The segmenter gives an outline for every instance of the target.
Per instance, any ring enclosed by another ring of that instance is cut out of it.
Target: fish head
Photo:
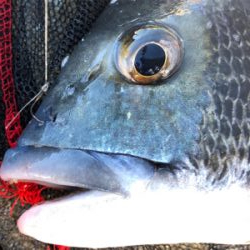
[[[120,0],[109,5],[86,38],[75,48],[55,85],[44,99],[34,118],[29,124],[18,142],[18,147],[7,152],[1,170],[1,177],[6,180],[16,180],[31,181],[53,186],[86,188],[94,191],[81,194],[32,208],[21,217],[19,227],[22,232],[44,241],[63,245],[100,247],[126,245],[189,242],[246,243],[249,239],[244,221],[249,222],[247,210],[250,206],[248,189],[249,179],[249,127],[248,123],[249,109],[249,78],[248,73],[249,47],[246,12],[250,7],[246,1],[207,1],[203,0],[172,1],[160,0],[154,1]],[[85,239],[74,232],[74,237],[66,230],[56,234],[65,220],[68,228],[85,226]],[[240,205],[244,208],[241,216],[230,216]],[[167,224],[167,235],[158,229],[152,233],[162,223]],[[121,237],[113,237],[115,227],[122,231]],[[190,205],[186,213],[181,212],[183,202]],[[135,222],[135,228],[128,233],[131,221]],[[147,226],[148,231],[144,230],[142,236],[135,234]],[[237,238],[235,228],[241,228],[241,235]],[[109,235],[102,236],[106,225]],[[236,206],[230,205],[233,197]],[[232,225],[228,231],[228,219]],[[214,223],[220,226],[214,231]],[[47,215],[50,224],[44,221]],[[192,222],[195,229],[190,229]],[[204,233],[198,232],[201,227]],[[123,219],[127,216],[130,220]]]

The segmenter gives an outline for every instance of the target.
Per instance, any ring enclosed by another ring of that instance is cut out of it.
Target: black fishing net
[[[44,64],[44,0],[13,0],[13,55],[14,77],[16,88],[18,106],[20,108],[26,103],[40,90],[41,86],[45,83]],[[93,22],[110,0],[50,0],[48,3],[48,67],[48,78],[52,85],[60,70],[61,61],[64,57],[71,52],[72,49],[89,30]],[[28,108],[22,116],[22,122],[25,126],[30,117]]]
[[[45,9],[44,0],[12,0],[12,32],[13,64],[14,81],[16,90],[16,98],[19,110],[33,97],[37,94],[45,82],[45,54],[44,56]],[[52,86],[60,70],[62,59],[72,51],[72,49],[78,42],[89,30],[92,24],[110,0],[48,0],[48,79]],[[4,106],[1,100],[2,93],[0,93],[0,162],[7,147],[4,129]],[[28,107],[21,115],[22,126],[25,127],[30,118],[30,108]]]

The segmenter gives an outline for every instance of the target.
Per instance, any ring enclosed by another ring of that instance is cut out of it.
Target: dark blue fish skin
[[[19,141],[20,146],[36,145],[63,148],[70,148],[120,154],[127,154],[158,162],[169,163],[177,161],[183,161],[189,155],[197,154],[199,134],[198,127],[202,120],[202,111],[210,104],[207,92],[207,84],[203,77],[203,72],[209,63],[208,35],[202,13],[199,9],[195,10],[192,4],[180,1],[176,2],[157,1],[152,14],[150,7],[151,1],[145,1],[141,7],[141,1],[119,1],[113,6],[107,9],[105,14],[100,18],[89,37],[77,47],[61,75],[57,85],[38,111],[37,116],[46,121],[42,127],[36,121],[32,122]],[[142,86],[130,84],[115,69],[113,56],[119,35],[134,26],[143,23],[152,22],[152,15],[157,22],[171,26],[177,32],[184,41],[185,51],[185,56],[183,64],[179,72],[170,79],[164,80],[161,85],[154,85]],[[198,23],[202,23],[194,32],[189,30],[189,26]],[[176,15],[184,9],[194,13]],[[56,115],[56,119],[51,120],[51,113]],[[69,88],[73,89],[73,94],[69,95]],[[88,49],[95,44],[95,50]],[[131,11],[131,3],[135,8]],[[113,19],[107,18],[113,14]],[[99,32],[104,28],[106,32]],[[122,17],[118,18],[122,11]],[[96,71],[97,66],[101,68]]]
[[[192,183],[194,175],[198,189],[210,189],[229,186],[236,183],[248,187],[250,167],[249,139],[250,133],[249,120],[250,114],[249,97],[250,87],[249,78],[250,32],[248,28],[250,5],[247,0],[177,1],[156,0],[152,6],[152,1],[129,1],[121,0],[109,6],[100,18],[87,38],[77,46],[62,72],[54,89],[50,91],[37,113],[37,117],[45,122],[41,125],[35,120],[31,121],[18,143],[19,147],[35,146],[64,149],[87,150],[109,154],[130,155],[144,159],[153,164],[155,169],[166,168],[166,175],[162,174],[161,181],[170,180],[166,176],[171,172],[178,178],[169,185],[180,185]],[[114,65],[114,50],[119,37],[123,32],[140,23],[158,23],[169,26],[177,32],[183,42],[185,51],[183,62],[178,72],[168,79],[163,80],[160,85],[150,85],[146,86],[131,84],[119,74]],[[5,157],[4,166],[9,164],[9,160]]]

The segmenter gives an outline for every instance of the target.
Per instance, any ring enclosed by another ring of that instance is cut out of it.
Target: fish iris
[[[135,62],[134,62],[136,70],[142,75],[145,76],[151,76],[156,74],[160,71],[163,66],[165,62],[166,58],[165,52],[162,47],[156,44],[147,44],[139,50],[135,58]]]
[[[129,82],[142,85],[149,85],[162,84],[164,79],[166,79],[175,73],[179,68],[182,62],[184,49],[181,39],[177,33],[169,27],[164,25],[149,23],[150,24],[137,25],[129,29],[120,35],[117,40],[114,49],[114,60],[116,68]]]

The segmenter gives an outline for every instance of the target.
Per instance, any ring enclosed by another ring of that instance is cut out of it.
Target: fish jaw
[[[17,222],[20,232],[44,242],[49,243],[74,247],[85,247],[96,248],[130,246],[135,245],[189,243],[198,242],[225,244],[250,244],[249,226],[250,222],[250,195],[249,191],[234,187],[227,189],[207,192],[199,191],[193,188],[176,190],[162,189],[147,192],[135,191],[128,197],[97,191],[81,193],[56,201],[45,202],[44,204],[35,206],[24,213]]]
[[[126,195],[129,193],[134,185],[140,183],[143,187],[148,183],[154,174],[154,166],[146,160],[131,156],[119,155],[113,155],[87,151],[71,149],[64,149],[44,147],[38,147],[31,146],[27,147],[17,147],[13,149],[9,149],[5,155],[0,171],[0,176],[3,180],[12,182],[17,181],[33,182],[51,187],[58,187],[62,188],[69,187],[85,189],[99,190]]]

